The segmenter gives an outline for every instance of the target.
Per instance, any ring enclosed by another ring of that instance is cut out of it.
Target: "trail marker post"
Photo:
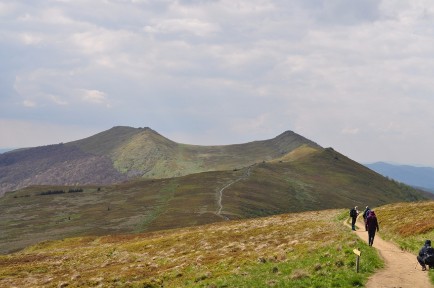
[[[360,261],[361,251],[356,248],[356,249],[353,250],[354,254],[358,255],[357,256],[356,261],[356,272],[359,273],[359,265]]]

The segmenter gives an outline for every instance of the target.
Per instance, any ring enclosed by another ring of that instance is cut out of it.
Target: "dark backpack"
[[[350,217],[355,217],[356,215],[356,211],[353,207],[351,210],[350,208]]]
[[[432,247],[427,247],[426,252],[425,250],[424,260],[425,264],[430,266],[434,266],[434,248]]]
[[[371,211],[370,209],[366,210],[365,210],[362,216],[363,216],[364,219],[367,219],[368,218]]]

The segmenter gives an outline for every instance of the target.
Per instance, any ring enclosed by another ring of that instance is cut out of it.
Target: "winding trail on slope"
[[[384,259],[385,267],[370,277],[365,287],[370,288],[434,288],[434,286],[430,283],[427,271],[422,271],[420,265],[417,263],[416,256],[408,252],[402,250],[392,243],[384,240],[377,233],[375,237],[373,247],[378,250],[380,256]],[[355,231],[351,231],[354,233],[367,243],[368,243],[368,234],[365,230],[363,221],[359,218],[357,222],[358,227],[363,227]],[[361,261],[363,261],[363,255],[362,253]]]
[[[222,199],[223,195],[223,191],[232,185],[240,181],[241,180],[248,178],[250,175],[250,171],[252,166],[249,166],[247,169],[245,174],[239,178],[229,183],[222,188],[217,192],[217,204],[219,208],[218,209],[216,213],[216,214],[226,220],[229,220],[229,218],[221,214],[223,209]]]

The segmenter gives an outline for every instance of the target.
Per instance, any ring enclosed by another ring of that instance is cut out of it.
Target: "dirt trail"
[[[244,175],[237,179],[229,183],[222,188],[217,192],[217,204],[219,208],[218,209],[216,212],[216,214],[226,220],[229,220],[229,218],[223,215],[222,214],[223,207],[222,203],[223,191],[232,185],[236,183],[241,180],[248,178],[250,175],[251,168],[253,166],[251,166],[249,167],[248,167]]]
[[[377,249],[385,262],[385,268],[371,276],[366,286],[368,288],[430,288],[434,288],[434,286],[430,283],[427,271],[422,271],[420,266],[417,262],[416,255],[401,250],[395,245],[380,238],[377,232],[375,237],[373,247]],[[365,231],[363,221],[358,219],[357,225],[360,229],[354,232],[362,239],[366,242],[368,242],[368,233]],[[363,262],[363,253],[361,259],[361,266]]]

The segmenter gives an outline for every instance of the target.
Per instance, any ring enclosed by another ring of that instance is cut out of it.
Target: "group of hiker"
[[[366,206],[365,210],[363,212],[362,216],[364,220],[365,230],[366,231],[368,231],[368,240],[369,246],[372,246],[374,241],[375,235],[379,230],[379,226],[377,218],[375,212],[368,207],[370,206]],[[358,209],[358,206],[356,206],[350,210],[350,216],[352,220],[352,230],[356,232],[356,225],[355,225],[357,218],[358,217],[360,213]]]
[[[374,211],[369,208],[367,205],[363,212],[362,216],[364,220],[365,231],[368,231],[368,240],[369,246],[372,246],[374,241],[375,235],[379,230],[379,226],[378,222],[377,217]],[[421,266],[423,271],[425,272],[427,264],[430,269],[434,268],[434,249],[431,245],[431,241],[426,239],[424,246],[421,248],[417,257],[417,260]],[[357,206],[350,209],[350,215],[352,223],[352,230],[356,232],[356,227],[355,223],[360,213]]]

